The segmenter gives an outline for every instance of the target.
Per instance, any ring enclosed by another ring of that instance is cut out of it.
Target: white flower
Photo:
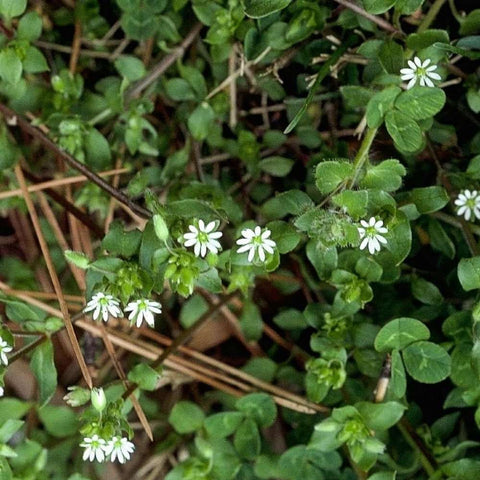
[[[114,436],[108,443],[105,450],[106,456],[111,455],[110,459],[113,463],[117,457],[119,462],[123,464],[128,460],[130,460],[130,454],[133,453],[135,447],[134,444],[124,437],[121,438]]]
[[[3,397],[4,393],[4,388],[0,386],[0,397]]]
[[[375,217],[371,217],[368,222],[362,219],[360,222],[362,226],[357,228],[361,239],[363,239],[361,243],[359,248],[362,250],[368,246],[368,249],[371,254],[374,254],[381,249],[380,243],[385,244],[387,243],[387,240],[380,234],[384,234],[388,232],[387,228],[383,226],[383,220],[377,220]]]
[[[131,312],[128,318],[131,322],[136,316],[136,323],[137,327],[140,327],[144,319],[149,326],[154,327],[154,314],[160,314],[162,311],[160,302],[151,301],[146,299],[141,299],[134,301],[130,302],[125,309],[125,312]]]
[[[198,228],[193,225],[189,225],[190,232],[184,234],[183,236],[185,241],[184,243],[185,247],[194,246],[194,254],[197,256],[205,257],[207,253],[207,248],[211,253],[217,254],[221,246],[217,239],[223,236],[222,232],[214,231],[216,224],[215,220],[205,225],[202,219],[198,223]]]
[[[85,448],[83,455],[83,460],[86,461],[87,459],[91,462],[95,459],[99,462],[103,462],[105,459],[105,454],[107,446],[105,440],[99,437],[96,434],[91,437],[85,437],[83,443],[80,444],[80,446]]]
[[[401,75],[401,79],[405,81],[408,80],[407,89],[413,88],[418,78],[420,86],[434,87],[434,83],[429,79],[442,80],[439,74],[433,71],[437,69],[437,65],[429,65],[432,61],[428,58],[422,63],[419,57],[414,57],[414,59],[407,62],[410,68],[402,68],[400,71]]]
[[[2,337],[0,337],[0,365],[3,364],[6,366],[8,365],[8,359],[6,353],[8,353],[12,351],[12,347],[5,341],[4,341]]]
[[[471,191],[467,189],[460,192],[460,193],[454,203],[459,207],[457,213],[460,216],[464,216],[465,220],[469,221],[473,213],[474,216],[478,219],[480,219],[480,196],[476,190]]]
[[[248,261],[251,262],[254,257],[257,251],[259,259],[263,262],[265,261],[265,252],[272,254],[274,253],[274,248],[276,245],[275,241],[270,239],[271,232],[268,228],[262,232],[261,226],[256,226],[254,230],[250,229],[244,229],[241,233],[244,238],[239,239],[235,242],[241,247],[236,251],[239,253],[248,252]]]
[[[83,312],[88,312],[94,310],[93,315],[93,319],[96,320],[101,313],[103,321],[107,322],[109,315],[116,318],[123,315],[121,310],[119,306],[119,300],[115,299],[112,295],[106,295],[101,292],[97,292],[87,304]]]

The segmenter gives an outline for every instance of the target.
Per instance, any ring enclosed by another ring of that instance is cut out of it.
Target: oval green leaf
[[[427,340],[430,336],[429,329],[420,321],[412,318],[404,317],[400,317],[389,322],[378,332],[374,343],[376,351],[383,352],[389,351],[394,349],[401,350],[405,348],[409,345],[420,340]]]
[[[403,358],[407,372],[416,380],[423,383],[436,383],[442,381],[450,375],[451,369],[451,359],[448,353],[440,346],[431,342],[421,341],[409,345],[403,352]]]

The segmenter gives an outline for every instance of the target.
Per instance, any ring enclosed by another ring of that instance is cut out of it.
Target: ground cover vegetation
[[[232,480],[475,479],[480,471],[480,251],[478,241],[480,233],[480,10],[463,0],[34,0],[0,0],[0,206],[2,227],[0,241],[0,480],[89,480],[103,479]]]

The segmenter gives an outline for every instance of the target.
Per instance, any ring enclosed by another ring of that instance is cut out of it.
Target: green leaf
[[[90,263],[90,260],[87,255],[82,252],[78,252],[69,250],[64,251],[64,255],[67,261],[82,269],[87,269]]]
[[[400,94],[395,101],[395,107],[416,120],[426,119],[433,116],[443,108],[446,100],[446,96],[443,90],[439,88],[429,88],[417,86]]]
[[[50,339],[46,339],[43,343],[36,347],[32,355],[30,363],[31,369],[37,380],[39,392],[39,402],[40,406],[44,406],[51,399],[55,392],[57,385],[57,372],[54,361],[54,352],[52,343]]]
[[[466,17],[462,19],[460,26],[459,32],[462,36],[474,34],[480,32],[480,9],[477,9],[470,11]]]
[[[348,214],[355,220],[357,220],[365,216],[367,208],[368,200],[368,194],[366,190],[345,190],[340,193],[332,197],[332,202],[336,205],[345,209]]]
[[[415,298],[421,302],[427,305],[438,305],[442,304],[444,300],[442,295],[440,291],[437,286],[430,282],[429,282],[422,278],[415,276],[412,280],[411,289],[412,287],[412,293]]]
[[[23,14],[26,8],[27,4],[27,0],[0,0],[0,14],[9,19],[19,16]]]
[[[439,50],[454,53],[471,59],[476,60],[480,58],[480,52],[478,51],[472,50],[468,48],[461,48],[457,46],[439,42],[436,42],[433,46]]]
[[[141,389],[145,390],[152,391],[156,389],[161,375],[146,363],[138,363],[129,371],[128,375],[128,379],[132,382],[138,384]]]
[[[430,213],[440,210],[448,203],[450,199],[445,189],[439,186],[429,186],[431,187],[416,188],[411,191],[411,198],[419,212],[423,214]]]
[[[0,171],[13,167],[17,161],[20,153],[18,149],[9,139],[6,131],[2,129],[0,132],[0,150],[2,153],[0,156]]]
[[[375,94],[370,100],[367,105],[366,112],[367,123],[370,128],[376,128],[381,125],[387,112],[391,111],[395,100],[402,90],[396,86],[390,86]]]
[[[277,414],[276,405],[270,396],[264,393],[253,393],[243,397],[236,401],[235,405],[237,409],[253,419],[260,427],[267,427],[273,424]]]
[[[244,418],[244,414],[240,412],[222,412],[220,413],[214,414],[205,419],[204,426],[209,436],[217,438],[224,438],[234,433]]]
[[[335,268],[337,268],[338,258],[337,248],[331,247],[327,249],[320,249],[316,241],[312,240],[307,243],[306,252],[307,257],[314,268],[319,278],[322,280],[328,279]]]
[[[385,12],[391,8],[396,2],[396,0],[363,0],[363,4],[366,11],[373,14],[380,14]]]
[[[437,42],[449,43],[449,38],[448,34],[445,30],[435,29],[431,29],[418,33],[414,33],[409,35],[406,42],[408,48],[415,51],[418,51],[428,47]]]
[[[38,410],[38,415],[48,433],[55,437],[60,438],[67,437],[77,434],[79,426],[77,414],[70,408],[63,406],[46,405]]]
[[[421,147],[423,138],[421,129],[420,128],[413,118],[398,110],[391,111],[388,111],[385,117],[386,129],[394,141],[396,147],[400,150],[406,152],[415,152]]]
[[[266,227],[271,230],[271,238],[276,242],[278,251],[281,254],[285,254],[295,249],[299,242],[301,238],[296,229],[291,225],[283,221],[278,220],[278,221],[269,222]]]
[[[423,4],[424,0],[396,0],[395,9],[402,14],[409,15],[413,13],[418,10],[421,6]]]
[[[187,300],[185,302],[182,306],[179,319],[182,327],[187,328],[191,327],[208,309],[208,304],[204,298],[199,294],[194,294]]]
[[[0,398],[0,426],[9,419],[18,419],[24,416],[30,409],[32,405],[30,402],[26,402],[15,398]]]
[[[423,383],[436,383],[442,381],[450,375],[451,367],[451,359],[447,352],[440,346],[431,342],[421,341],[409,345],[403,352],[403,358],[407,372],[416,380]]]
[[[22,73],[23,68],[21,60],[18,57],[13,49],[9,48],[0,51],[0,77],[5,81],[11,84],[16,84],[20,80]]]
[[[259,165],[260,169],[273,176],[279,177],[283,177],[289,174],[294,164],[293,160],[280,156],[273,156],[260,160]]]
[[[405,371],[402,358],[398,350],[394,349],[392,352],[391,369],[391,377],[389,387],[393,394],[397,398],[403,398],[406,392],[406,388],[407,384]]]
[[[274,197],[269,199],[262,207],[262,211],[265,216],[270,219],[282,218],[289,214],[298,215],[309,208],[313,207],[314,203],[307,194],[299,190],[289,190],[279,194]]]
[[[215,113],[211,106],[207,103],[203,102],[191,114],[188,119],[188,127],[192,135],[195,139],[200,141],[206,139],[209,133],[215,119]]]
[[[202,426],[205,416],[204,412],[195,403],[188,401],[181,401],[176,403],[170,413],[168,420],[169,422],[178,433],[182,434],[191,433],[197,430]]]
[[[114,255],[119,255],[125,257],[130,257],[137,252],[141,242],[142,234],[139,230],[125,231],[120,221],[114,221],[110,226],[109,231],[102,241],[102,247]]]
[[[206,221],[209,219],[217,219],[219,216],[219,212],[214,209],[205,201],[193,199],[185,199],[169,202],[167,205],[167,212],[172,215],[188,219],[195,218],[200,218]]]
[[[367,480],[395,480],[396,478],[396,472],[381,471],[381,472],[374,473],[373,475],[369,476]]]
[[[400,188],[402,183],[402,177],[406,175],[406,169],[397,159],[389,159],[383,161],[376,165],[368,168],[364,176],[359,183],[361,187],[375,189],[384,190],[388,192],[394,191]]]
[[[122,77],[126,78],[128,81],[133,82],[143,77],[146,73],[145,65],[140,59],[134,56],[128,55],[123,55],[119,57],[113,62],[115,67]]]
[[[355,404],[355,406],[362,416],[368,428],[375,431],[380,430],[386,430],[396,424],[401,418],[407,407],[395,401],[390,401],[382,403],[360,402]]]
[[[281,10],[285,8],[290,4],[292,0],[244,0],[244,11],[246,15],[252,18],[260,18],[264,17]]]
[[[463,289],[466,291],[468,291],[480,288],[480,256],[469,258],[462,258],[458,264],[457,271],[458,277]]]
[[[430,243],[433,248],[447,256],[448,258],[453,259],[455,256],[455,245],[445,231],[440,222],[430,217],[428,227],[428,232],[430,239]]]
[[[401,211],[397,211],[396,220],[389,225],[388,242],[386,246],[392,255],[395,261],[395,265],[399,265],[408,255],[410,253],[412,240],[412,234],[410,224],[405,214]]]
[[[347,181],[353,174],[355,166],[347,161],[323,161],[317,165],[315,173],[316,185],[322,194],[327,194],[331,192],[343,182]]]
[[[27,73],[37,73],[42,72],[50,70],[49,69],[46,59],[42,52],[37,48],[30,45],[26,50],[25,58],[23,60],[23,70]]]
[[[375,349],[379,352],[386,352],[396,349],[400,351],[412,343],[421,340],[427,340],[430,336],[429,329],[420,321],[412,318],[403,317],[392,320],[382,327],[375,339]]]
[[[35,41],[40,37],[42,30],[42,20],[37,12],[31,11],[26,14],[19,20],[17,30],[17,38],[31,42]]]
[[[109,143],[105,137],[96,129],[92,127],[84,138],[84,145],[86,156],[86,163],[95,169],[100,170],[104,169],[111,164],[111,152]]]
[[[261,447],[261,440],[257,425],[253,419],[249,418],[245,418],[236,431],[233,441],[235,447],[240,456],[248,460],[254,460],[259,455]]]
[[[379,49],[378,56],[380,63],[387,73],[394,74],[398,74],[403,65],[404,56],[403,49],[398,43],[392,40],[386,40]]]
[[[16,432],[22,427],[25,422],[21,420],[13,419],[8,419],[1,425],[0,430],[0,443],[7,443]]]
[[[189,82],[182,78],[173,78],[166,81],[165,89],[167,94],[172,100],[177,101],[184,101],[193,100],[197,97],[195,93]]]
[[[260,311],[256,304],[249,300],[245,300],[242,313],[239,319],[240,321],[240,326],[243,333],[248,341],[256,341],[260,339],[262,335],[263,331],[263,322]]]
[[[277,325],[283,329],[288,330],[304,329],[307,325],[304,315],[298,310],[291,308],[286,310],[285,310],[275,316],[273,320]]]

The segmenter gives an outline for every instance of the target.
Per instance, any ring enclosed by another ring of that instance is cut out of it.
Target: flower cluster
[[[215,254],[222,248],[218,240],[223,235],[222,232],[215,231],[215,227],[216,223],[212,221],[206,225],[203,220],[198,220],[198,226],[193,225],[189,225],[189,232],[183,234],[184,247],[194,247],[194,254],[198,257],[205,257],[208,251]],[[263,229],[259,225],[252,229],[245,229],[241,231],[242,237],[235,242],[240,246],[237,250],[238,253],[248,252],[248,261],[252,262],[257,254],[260,262],[265,262],[266,258],[265,252],[273,255],[276,242],[269,238],[272,232],[268,229]]]
[[[383,235],[384,234],[388,233],[388,229],[383,226],[383,220],[378,220],[374,217],[371,217],[368,222],[364,220],[359,221],[361,225],[358,229],[359,235],[362,240],[360,244],[360,250],[367,248],[372,255],[381,250],[381,244],[387,244],[387,241]]]
[[[410,68],[402,68],[400,71],[402,80],[407,81],[408,79],[407,89],[411,89],[416,83],[418,79],[420,86],[434,87],[435,86],[431,79],[438,80],[442,80],[439,74],[433,71],[437,69],[437,65],[430,65],[431,59],[426,59],[423,63],[419,57],[414,57],[413,61],[408,59],[408,64]]]
[[[471,191],[467,189],[461,191],[458,196],[454,203],[458,208],[457,215],[462,216],[462,214],[467,222],[473,217],[480,220],[480,194],[475,190]]]
[[[104,439],[95,434],[90,437],[84,437],[83,442],[79,445],[84,448],[83,459],[85,462],[87,459],[91,462],[95,460],[101,463],[108,459],[109,456],[112,463],[117,459],[122,464],[129,460],[131,453],[133,453],[135,447],[133,443],[129,441],[126,437],[120,437],[114,436],[108,440]]]
[[[8,359],[6,354],[12,351],[12,347],[1,337],[0,338],[0,365],[3,365],[2,364],[6,366],[8,365]]]
[[[93,311],[92,317],[95,321],[101,316],[103,321],[107,322],[110,316],[117,318],[124,315],[120,307],[120,300],[112,296],[101,292],[96,292],[83,310],[87,312]],[[144,319],[149,326],[154,327],[154,314],[160,314],[162,305],[159,302],[151,301],[147,299],[140,299],[129,302],[125,308],[125,312],[130,312],[128,318],[132,324],[136,322],[137,327],[140,327]]]

